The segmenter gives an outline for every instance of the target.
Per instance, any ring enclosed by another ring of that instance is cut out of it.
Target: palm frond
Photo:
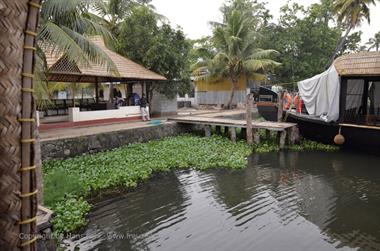
[[[251,60],[247,60],[242,64],[244,64],[244,68],[246,72],[256,72],[260,70],[266,71],[267,70],[272,69],[281,65],[281,63],[279,63],[273,60],[269,59],[259,59],[261,60],[255,59],[249,59]]]

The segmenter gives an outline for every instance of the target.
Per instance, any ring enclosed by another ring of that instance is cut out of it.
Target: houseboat
[[[344,55],[336,59],[333,65],[326,71],[309,79],[298,82],[298,94],[301,98],[305,109],[292,109],[284,110],[283,115],[283,119],[289,122],[293,122],[298,123],[301,135],[306,138],[329,144],[334,143],[340,144],[344,147],[351,148],[360,149],[380,154],[380,52],[362,52],[358,53]],[[263,117],[272,120],[276,118],[275,116],[278,112],[278,106],[271,104],[270,100],[274,101],[278,99],[277,93],[265,88],[261,88],[259,94],[258,110]]]

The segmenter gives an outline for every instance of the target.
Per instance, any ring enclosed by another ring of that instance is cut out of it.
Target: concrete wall
[[[229,99],[231,92],[229,91],[200,91],[196,90],[195,95],[195,102],[199,105],[222,105],[222,104],[226,105]],[[247,91],[245,90],[241,90],[239,91],[235,91],[235,92],[232,104],[244,103],[246,99],[246,95]]]
[[[185,97],[179,97],[181,96],[177,95],[177,104],[178,108],[187,107],[195,107],[197,106],[195,97],[189,97],[189,95],[187,94],[185,94]],[[188,104],[190,105],[187,105]]]
[[[176,115],[177,113],[177,100],[175,96],[173,99],[168,99],[165,95],[155,92],[152,99],[152,104],[150,105],[152,112],[153,115],[164,116]]]
[[[180,125],[174,122],[170,122],[159,125],[151,125],[138,128],[134,128],[118,131],[104,133],[93,135],[61,139],[41,140],[41,154],[43,160],[59,158],[65,158],[72,157],[86,153],[90,153],[108,150],[122,146],[130,143],[141,142],[145,142],[156,139],[159,139],[170,136],[175,136],[180,134],[193,132],[199,130],[200,126]]]
[[[69,108],[69,121],[74,122],[87,121],[103,119],[125,118],[132,117],[137,117],[141,116],[140,106],[123,106],[118,109],[105,110],[93,111],[80,111],[79,108]]]

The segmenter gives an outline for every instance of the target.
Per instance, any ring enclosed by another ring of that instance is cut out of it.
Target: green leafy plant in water
[[[54,232],[57,234],[62,234],[73,231],[86,225],[87,221],[85,217],[87,215],[91,208],[90,204],[81,197],[76,196],[68,194],[65,199],[60,202],[56,203],[53,207],[55,214],[56,215],[52,221],[54,228]]]
[[[215,136],[207,138],[188,135],[184,135],[147,142],[131,144],[109,151],[93,154],[88,154],[65,160],[52,160],[44,162],[43,166],[44,172],[45,204],[50,207],[57,213],[53,222],[55,231],[62,233],[70,232],[86,224],[85,217],[90,207],[82,198],[103,190],[117,187],[134,188],[140,182],[148,179],[156,172],[165,172],[175,168],[192,168],[200,170],[215,168],[241,169],[247,167],[247,157],[253,152],[262,153],[280,150],[275,137],[264,140],[260,144],[253,147],[248,145],[243,141],[239,141],[235,144],[225,137]],[[300,146],[291,146],[289,150],[317,150],[332,151],[338,148],[309,141],[303,140]]]

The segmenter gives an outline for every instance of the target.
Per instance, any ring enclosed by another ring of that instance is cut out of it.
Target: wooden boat
[[[278,119],[278,105],[277,107],[278,99],[278,94],[270,89],[264,87],[260,87],[259,90],[258,96],[257,107],[259,114],[265,119],[269,121],[277,121]]]
[[[283,112],[283,117],[286,121],[297,123],[299,127],[301,135],[306,138],[328,144],[334,143],[334,138],[340,133],[344,138],[344,142],[341,147],[356,149],[374,153],[380,154],[380,52],[363,52],[359,53],[345,55],[339,58],[333,63],[339,76],[338,81],[339,86],[338,101],[338,118],[330,122],[323,116],[310,115],[302,113],[297,113],[295,109]],[[258,101],[258,112],[265,118],[273,118],[277,112],[273,110],[270,113],[267,109],[268,105],[262,106]],[[263,95],[267,95],[267,90],[263,90]]]

